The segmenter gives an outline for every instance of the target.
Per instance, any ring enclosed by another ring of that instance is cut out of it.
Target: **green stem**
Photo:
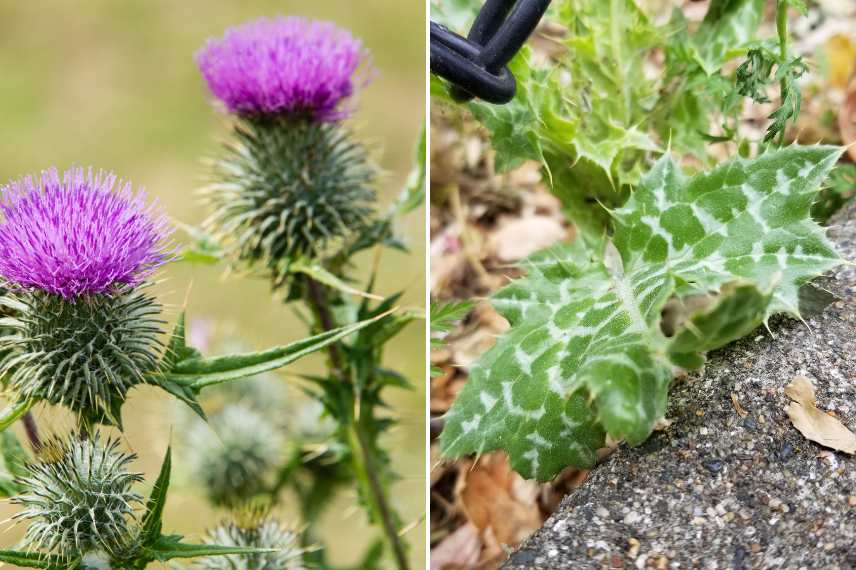
[[[779,65],[785,65],[788,54],[788,0],[778,0],[777,5],[777,14],[776,19],[779,44],[779,52],[780,58]],[[787,90],[787,85],[785,77],[780,80],[780,98],[783,105]],[[782,129],[779,140],[779,146],[783,145],[785,141],[785,133],[786,129]]]
[[[371,505],[370,514],[376,514],[381,524],[384,536],[392,552],[398,569],[405,570],[409,568],[404,545],[397,528],[396,517],[381,481],[377,459],[374,454],[370,435],[363,428],[357,414],[352,410],[347,420],[348,441],[357,479],[363,490],[363,494]],[[336,327],[336,322],[330,310],[326,287],[311,277],[305,277],[306,300],[314,314],[318,326],[325,332]],[[338,346],[335,342],[327,347],[331,370],[336,378],[342,382],[351,382],[350,372]]]

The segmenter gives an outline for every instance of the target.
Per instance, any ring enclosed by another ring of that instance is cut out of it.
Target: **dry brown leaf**
[[[430,570],[443,570],[472,568],[479,562],[483,545],[479,530],[471,523],[467,523],[456,530],[431,549],[430,564]]]
[[[522,259],[539,250],[546,248],[567,237],[567,232],[560,222],[551,217],[536,215],[514,219],[505,223],[489,237],[488,248],[489,252],[502,262],[512,262]]]
[[[735,410],[740,417],[747,417],[748,413],[742,406],[739,401],[737,394],[732,392],[731,395],[732,404]]]
[[[854,65],[856,62],[856,41],[847,35],[843,34],[836,34],[828,39],[824,47],[828,65],[829,84],[833,87],[841,89],[845,88],[854,70]]]
[[[814,389],[809,379],[803,376],[796,376],[785,389],[785,393],[792,401],[785,409],[794,426],[808,439],[830,448],[850,454],[856,454],[856,435],[846,427],[837,419],[816,407]]]
[[[492,559],[502,552],[501,545],[514,547],[540,527],[543,521],[538,504],[539,487],[535,482],[525,480],[511,469],[504,453],[483,455],[472,470],[465,474],[466,479],[462,486],[459,497],[463,512],[467,517],[482,533],[482,538],[493,543],[494,547],[485,549],[482,560]]]

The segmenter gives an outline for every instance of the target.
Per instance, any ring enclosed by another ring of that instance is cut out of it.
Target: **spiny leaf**
[[[820,193],[812,209],[812,217],[819,222],[824,223],[856,195],[856,165],[849,163],[839,163],[831,172],[827,183]]]
[[[225,382],[242,379],[279,368],[286,365],[342,339],[384,317],[386,314],[328,331],[285,345],[262,351],[213,357],[203,357],[199,356],[181,359],[173,364],[170,368],[160,370],[151,382],[157,384],[167,381],[185,387],[197,393],[204,388]]]
[[[566,466],[590,467],[606,433],[634,444],[642,443],[665,410],[667,391],[675,365],[699,366],[702,352],[737,338],[776,312],[799,315],[799,286],[841,262],[820,226],[810,219],[810,207],[821,184],[843,149],[825,146],[801,147],[791,146],[750,160],[736,159],[687,180],[671,156],[664,156],[645,177],[624,207],[611,212],[615,225],[613,241],[601,245],[601,252],[590,251],[580,242],[539,254],[524,264],[529,274],[501,290],[493,298],[494,305],[512,327],[470,370],[470,378],[447,416],[442,438],[444,454],[452,456],[501,449],[508,450],[513,467],[526,476],[547,479]],[[670,298],[685,303],[694,297],[712,294],[721,297],[711,310],[692,314],[669,339],[662,331],[662,311]]]
[[[741,285],[736,283],[724,286],[722,293],[707,310],[701,310],[691,315],[687,322],[682,324],[682,330],[669,342],[669,357],[672,362],[686,369],[700,368],[705,362],[704,353],[718,348],[747,335],[762,322],[770,302],[770,296],[765,294],[753,285]]]
[[[154,485],[150,496],[146,505],[146,513],[143,519],[142,536],[141,535],[143,546],[149,546],[155,543],[161,537],[163,511],[165,506],[170,480],[172,460],[171,457],[171,445],[167,450],[161,468],[160,473]]]
[[[190,544],[181,542],[182,537],[177,535],[162,536],[162,537],[147,549],[153,559],[161,562],[179,558],[192,558],[210,556],[243,555],[261,554],[275,552],[272,548],[236,547],[202,544]]]
[[[435,302],[430,305],[430,323],[432,332],[437,333],[448,332],[455,323],[465,317],[474,305],[474,301],[452,301],[448,302]]]
[[[374,299],[382,299],[382,297],[354,288],[340,278],[329,271],[317,260],[306,257],[301,257],[291,262],[289,269],[290,273],[298,273],[306,275],[321,283],[347,294],[359,296]]]
[[[435,302],[431,304],[429,318],[432,336],[430,342],[431,350],[438,350],[443,344],[443,340],[438,336],[449,331],[455,323],[465,317],[474,305],[473,301],[453,301],[451,302]],[[432,365],[431,372],[432,377],[439,376],[442,372],[439,368]]]
[[[0,550],[0,561],[22,567],[33,568],[39,568],[49,570],[65,570],[77,567],[79,561],[69,561],[55,555],[51,555],[33,552],[25,552],[9,550]]]
[[[392,206],[391,210],[392,216],[401,216],[411,212],[421,206],[424,202],[426,187],[426,163],[427,159],[426,150],[426,126],[423,124],[415,151],[414,156],[414,165],[400,194]]]

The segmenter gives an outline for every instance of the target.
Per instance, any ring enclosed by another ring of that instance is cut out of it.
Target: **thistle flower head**
[[[361,43],[348,32],[329,22],[313,21],[302,17],[264,18],[229,29],[222,38],[210,39],[196,55],[197,64],[213,95],[222,101],[230,112],[243,115],[299,114],[323,121],[338,120],[349,113],[340,107],[343,101],[352,95],[361,82],[359,70],[368,57]]]
[[[276,550],[269,553],[240,556],[232,556],[204,558],[194,564],[193,568],[200,570],[304,570],[303,557],[304,551],[300,546],[298,534],[284,526],[265,512],[252,508],[248,510],[239,511],[233,520],[224,521],[208,533],[206,542],[224,546],[268,548]]]
[[[24,491],[11,501],[24,508],[12,518],[18,521],[25,521],[28,525],[23,541],[25,546],[71,559],[91,551],[100,551],[117,554],[128,551],[135,544],[139,522],[137,508],[142,504],[143,498],[133,491],[133,486],[142,480],[142,475],[128,471],[128,466],[137,456],[120,452],[117,440],[108,440],[102,445],[97,434],[89,439],[74,437],[67,441],[53,439],[43,446],[36,461],[26,466],[28,474],[19,481]]]
[[[363,146],[353,140],[342,125],[279,117],[245,120],[235,127],[235,142],[228,146],[224,157],[215,162],[214,180],[205,190],[205,195],[214,210],[205,225],[235,260],[250,266],[265,265],[279,286],[292,260],[303,256],[314,258],[321,257],[371,227],[374,210],[375,193],[372,187],[375,171]]]
[[[145,288],[121,285],[104,294],[88,293],[69,299],[39,290],[21,291],[7,294],[0,302],[14,313],[3,321],[10,332],[0,338],[0,351],[5,351],[0,362],[0,374],[7,378],[8,385],[25,398],[40,399],[67,406],[89,422],[121,425],[120,409],[130,388],[145,381],[145,375],[156,368],[162,347],[159,338],[163,322],[160,318],[161,307],[153,297],[146,294]]]
[[[263,417],[252,409],[242,404],[235,404],[226,407],[210,419],[210,426],[198,423],[188,434],[188,446],[191,453],[190,461],[194,468],[194,479],[201,482],[212,502],[231,506],[240,504],[254,497],[266,488],[275,470],[279,467],[283,452],[283,439],[279,432]]]
[[[13,287],[40,290],[67,298],[86,293],[102,293],[117,284],[137,284],[167,260],[168,255],[163,248],[163,243],[168,234],[165,217],[156,205],[147,205],[142,191],[133,194],[130,182],[117,182],[117,177],[111,173],[72,168],[60,177],[56,169],[47,170],[37,179],[29,175],[0,188],[2,219],[0,223],[0,275]]]

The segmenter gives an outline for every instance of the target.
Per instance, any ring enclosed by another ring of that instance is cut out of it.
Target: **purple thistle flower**
[[[231,112],[242,115],[305,114],[322,121],[337,121],[350,113],[339,104],[352,95],[356,88],[367,84],[369,65],[363,66],[362,73],[356,73],[368,56],[361,43],[348,32],[330,22],[314,21],[305,18],[280,16],[272,19],[264,18],[228,29],[222,38],[210,39],[196,55],[197,64],[211,91]]]
[[[27,176],[0,188],[2,219],[0,223],[0,275],[12,286],[38,289],[68,298],[84,293],[103,293],[116,283],[136,285],[167,260],[170,254],[164,250],[164,241],[170,233],[165,216],[157,203],[147,204],[142,190],[133,194],[130,182],[120,181],[116,189],[117,178],[113,173],[72,168],[59,177],[56,168],[43,172],[39,180]]]

